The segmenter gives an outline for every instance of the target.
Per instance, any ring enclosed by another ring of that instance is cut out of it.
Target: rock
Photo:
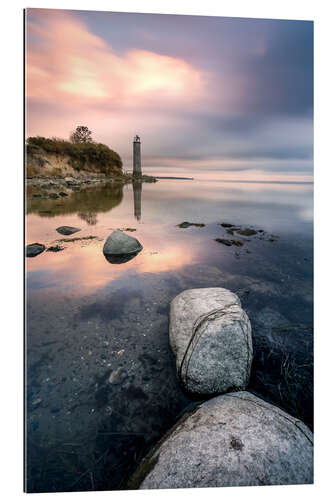
[[[313,435],[303,423],[283,411],[248,392],[237,392],[216,397],[204,403],[185,415],[180,420],[145,458],[128,482],[128,489],[141,489],[243,486],[313,484]]]
[[[50,199],[58,199],[59,197],[59,195],[55,193],[50,193],[49,196]]]
[[[45,245],[38,243],[34,243],[26,246],[26,256],[29,257],[34,257],[38,255],[44,251],[46,247],[45,246]]]
[[[65,247],[58,245],[53,245],[55,246],[51,246],[45,251],[50,252],[57,252],[61,251],[65,249]]]
[[[112,263],[123,263],[135,257],[143,248],[140,242],[135,238],[125,233],[120,230],[114,230],[104,243],[103,252],[108,261]]]
[[[243,242],[239,240],[231,240],[219,238],[217,238],[214,240],[227,246],[229,246],[234,245],[240,247],[238,246],[243,246]]]
[[[59,193],[59,196],[63,197],[67,197],[69,195],[67,193],[62,191],[62,192]]]
[[[43,196],[41,194],[35,193],[31,196],[34,198],[40,198]]]
[[[238,240],[232,240],[232,244],[239,247],[242,246],[243,246],[244,243],[242,241]]]
[[[222,288],[198,288],[184,291],[172,300],[170,312],[169,341],[176,358],[177,371],[180,380],[186,390],[193,394],[201,396],[222,393],[232,390],[242,390],[246,388],[249,379],[253,354],[250,322],[246,314],[242,309],[239,298],[229,290]]]
[[[229,228],[234,227],[234,225],[229,223],[221,223],[221,226],[225,228]]]
[[[56,231],[61,234],[64,235],[70,235],[75,233],[81,230],[82,229],[68,226],[62,226],[57,228],[56,227]]]
[[[108,380],[110,384],[116,385],[121,384],[124,382],[127,377],[127,373],[125,369],[121,367],[120,367],[116,370],[112,371]]]
[[[227,246],[231,246],[232,245],[232,241],[227,239],[217,238],[214,240],[216,241],[223,244]]]
[[[186,222],[186,221],[177,225],[177,227],[182,228],[187,228],[192,226],[199,227],[205,227],[205,224],[201,223],[196,223]]]
[[[257,234],[257,231],[253,229],[247,228],[243,229],[241,229],[237,230],[237,233],[244,236],[251,236]]]

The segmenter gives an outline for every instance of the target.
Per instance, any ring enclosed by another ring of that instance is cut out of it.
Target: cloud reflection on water
[[[124,187],[118,204],[111,204],[112,208],[105,212],[102,197],[111,195],[109,191],[101,189],[94,197],[99,203],[90,207],[98,213],[98,223],[92,227],[87,220],[84,226],[80,213],[82,206],[79,193],[75,193],[78,203],[78,212],[47,217],[30,213],[27,217],[27,243],[37,242],[49,244],[60,237],[55,230],[60,224],[81,227],[80,238],[92,235],[98,237],[92,240],[63,243],[68,248],[56,254],[45,252],[34,259],[27,259],[28,281],[31,272],[33,288],[44,286],[57,286],[61,288],[72,288],[74,293],[79,295],[99,288],[114,280],[136,273],[157,273],[180,269],[188,265],[222,257],[229,258],[222,248],[215,243],[214,238],[220,235],[221,228],[217,223],[226,222],[255,226],[282,235],[312,236],[312,184],[262,184],[228,183],[205,181],[160,181],[156,184],[143,184],[142,192],[129,185]],[[119,265],[111,265],[105,260],[102,250],[105,239],[114,228],[137,228],[133,234],[143,245],[144,250],[132,260]],[[185,220],[207,224],[202,228],[179,229],[176,225]],[[87,198],[87,192],[80,195]],[[143,219],[138,219],[139,211]]]

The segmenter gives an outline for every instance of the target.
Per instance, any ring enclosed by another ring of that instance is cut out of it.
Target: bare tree
[[[73,143],[89,143],[93,142],[92,139],[92,133],[88,128],[87,126],[77,126],[75,131],[70,135],[70,141]]]

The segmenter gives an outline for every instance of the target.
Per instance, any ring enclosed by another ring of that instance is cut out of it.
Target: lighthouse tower
[[[134,138],[133,143],[133,176],[136,177],[140,177],[142,176],[141,165],[141,145],[140,138],[137,134]]]

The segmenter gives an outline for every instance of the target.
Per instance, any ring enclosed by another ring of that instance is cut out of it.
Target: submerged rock
[[[244,228],[246,229],[238,229],[236,232],[241,235],[246,236],[251,236],[257,234],[258,231],[248,228]]]
[[[50,252],[57,252],[61,251],[65,249],[65,247],[58,245],[53,245],[55,246],[51,246],[45,251]]]
[[[128,483],[127,488],[135,489],[179,488],[272,485],[313,484],[313,437],[311,432],[301,421],[294,418],[283,411],[248,392],[237,392],[216,397],[204,403],[182,417],[179,421],[144,459]]]
[[[205,224],[201,223],[194,223],[185,221],[177,225],[177,227],[182,228],[187,228],[192,226],[199,227],[205,227]]]
[[[59,196],[63,197],[67,197],[69,195],[65,192],[61,191],[60,193],[59,191]]]
[[[226,392],[232,390],[242,390],[246,388],[250,374],[253,353],[252,349],[251,326],[246,313],[242,310],[239,298],[229,290],[222,288],[203,288],[186,290],[174,298],[171,304],[170,315],[169,338],[172,349],[176,357],[176,365],[179,378],[186,390],[193,394],[201,396]]]
[[[58,199],[59,197],[59,195],[55,193],[50,193],[49,196],[50,199]]]
[[[219,238],[216,238],[215,241],[216,241],[223,244],[227,246],[232,246],[230,245],[239,246],[237,247],[243,246],[244,243],[242,241],[238,240],[231,240]]]
[[[104,243],[103,252],[108,261],[112,263],[123,263],[128,261],[135,257],[143,248],[140,242],[135,238],[125,233],[120,230],[114,230]]]
[[[38,255],[44,251],[46,247],[45,246],[45,245],[38,243],[34,243],[26,246],[26,256],[29,257],[34,257]]]
[[[56,230],[59,233],[63,235],[71,235],[81,230],[82,229],[78,228],[67,226],[63,226],[56,228]]]

